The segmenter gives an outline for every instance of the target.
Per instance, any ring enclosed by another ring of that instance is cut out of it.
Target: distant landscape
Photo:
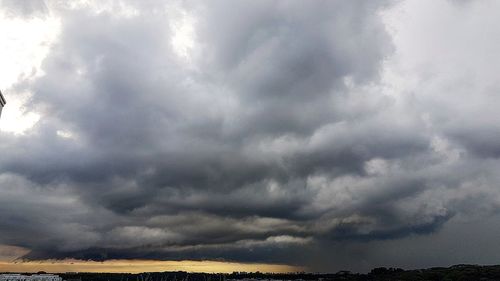
[[[322,281],[351,280],[355,281],[398,280],[404,280],[413,281],[422,280],[451,281],[480,280],[484,281],[493,280],[500,280],[500,265],[480,266],[482,265],[455,265],[450,267],[437,267],[422,269],[405,270],[400,268],[391,268],[381,267],[372,269],[369,273],[363,274],[346,271],[341,271],[334,273],[307,273],[303,272],[293,273],[287,273],[235,272],[228,274],[190,273],[181,271],[175,272],[156,272],[136,274],[116,273],[63,273],[57,274],[67,281],[231,281],[235,280],[248,281],[267,280]]]
[[[436,267],[425,269],[404,270],[400,268],[389,268],[383,267],[375,268],[366,274],[354,273],[347,271],[340,271],[336,273],[294,273],[284,274],[235,272],[231,274],[219,274],[172,272],[134,274],[94,273],[69,273],[61,274],[64,280],[97,281],[221,281],[240,280],[244,281],[263,280],[315,280],[322,281],[351,280],[355,281],[382,280],[437,280],[443,281],[480,280],[484,281],[493,280],[500,280],[500,265],[485,266],[475,265],[456,265],[449,267]]]

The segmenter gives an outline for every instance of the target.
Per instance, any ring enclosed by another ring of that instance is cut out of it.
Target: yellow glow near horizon
[[[115,273],[132,273],[153,272],[176,271],[196,272],[217,273],[230,273],[235,271],[256,272],[255,271],[280,273],[305,271],[305,267],[277,264],[244,263],[217,261],[193,261],[189,260],[181,261],[134,260],[110,260],[102,262],[74,260],[45,260],[43,261],[0,261],[0,272],[33,272],[42,271],[54,273],[75,272],[92,272]]]

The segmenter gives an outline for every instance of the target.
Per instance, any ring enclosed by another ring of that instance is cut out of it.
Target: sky
[[[309,271],[332,272],[343,270],[363,272],[379,266],[414,268],[470,263],[500,264],[500,121],[500,82],[498,78],[500,59],[500,1],[435,0],[311,1],[118,1],[30,1],[0,0],[0,88],[7,101],[0,120],[0,271],[121,271],[159,271],[180,268],[190,271]]]

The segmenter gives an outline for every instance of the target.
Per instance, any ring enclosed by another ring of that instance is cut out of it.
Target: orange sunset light
[[[130,273],[153,272],[178,271],[216,273],[228,273],[236,271],[240,271],[253,272],[257,271],[264,272],[272,272],[279,273],[304,271],[305,267],[277,264],[243,263],[216,261],[167,261],[145,260],[110,260],[102,262],[74,260],[63,260],[59,261],[53,260],[46,260],[42,261],[0,261],[0,272],[31,272],[44,271],[53,273],[70,272],[96,272],[119,273]]]

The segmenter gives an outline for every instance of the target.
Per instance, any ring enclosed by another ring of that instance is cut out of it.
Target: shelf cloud
[[[57,20],[60,27],[40,65],[2,90],[7,100],[30,94],[23,102],[23,111],[39,113],[40,119],[22,133],[0,131],[0,244],[30,250],[22,258],[35,260],[68,258],[101,261],[112,259],[179,260],[216,260],[303,265],[315,270],[351,269],[360,270],[390,263],[408,267],[421,266],[436,242],[444,253],[455,249],[458,253],[428,261],[440,265],[456,262],[491,262],[500,257],[493,251],[477,256],[473,247],[456,248],[465,235],[480,241],[489,227],[482,222],[500,215],[500,121],[497,70],[500,26],[494,12],[500,3],[491,1],[301,1],[184,1],[165,3],[158,1],[123,1],[71,3],[3,0],[2,20]],[[0,123],[0,129],[10,112],[6,105]],[[471,235],[470,225],[479,225]]]

